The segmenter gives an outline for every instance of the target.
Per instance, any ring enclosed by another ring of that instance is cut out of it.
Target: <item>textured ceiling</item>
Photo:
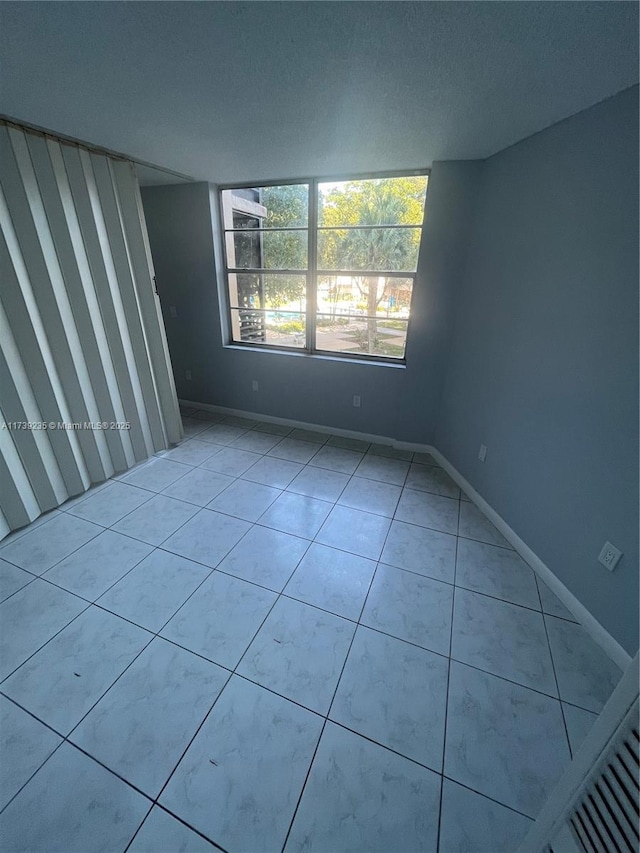
[[[484,158],[635,83],[638,79],[638,5],[634,2],[138,2],[0,2],[0,113],[124,153],[136,158],[200,179],[222,182],[350,173],[429,166],[433,160]]]

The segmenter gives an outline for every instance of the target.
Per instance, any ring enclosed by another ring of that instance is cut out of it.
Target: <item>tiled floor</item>
[[[187,438],[180,446],[72,501],[4,541],[0,547],[1,732],[0,845],[4,853],[16,851],[170,853],[207,850],[260,851],[512,853],[620,677],[619,671],[430,456],[236,418],[196,413],[184,418]]]

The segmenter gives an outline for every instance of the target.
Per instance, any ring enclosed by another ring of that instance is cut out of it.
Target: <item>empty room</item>
[[[639,431],[638,3],[634,2],[119,2],[0,2],[0,852],[9,853],[638,853]]]

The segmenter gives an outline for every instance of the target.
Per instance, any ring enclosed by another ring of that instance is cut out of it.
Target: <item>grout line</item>
[[[437,853],[440,853],[440,846],[442,823],[443,791],[444,787],[443,783],[445,766],[445,759],[447,740],[447,730],[451,665],[453,649],[453,638],[455,607],[455,599],[459,537],[456,537],[454,561],[454,567],[453,590],[451,606],[451,619],[449,643],[449,656],[447,670],[447,676],[445,692],[445,710],[443,732],[443,744],[441,770],[442,777],[441,782],[438,815],[438,822],[436,846]],[[458,501],[458,530],[460,519],[460,498]]]
[[[124,853],[128,853],[130,849],[133,842],[140,832],[143,826],[146,822],[150,815],[153,808],[153,804],[152,802],[145,816],[140,824],[135,831],[132,837],[124,849]]]
[[[547,642],[547,646],[552,667],[560,708],[563,723],[569,751],[570,760],[573,760],[574,754],[573,748],[571,744],[565,712],[562,702],[559,682],[552,648],[550,641],[546,620],[544,614],[542,618],[545,635]],[[542,601],[536,578],[536,587],[542,608]]]
[[[269,454],[269,451],[267,453],[257,454],[255,451],[246,450],[245,448],[234,447],[231,445],[222,445],[203,462],[196,465],[180,462],[168,458],[166,461],[174,461],[176,464],[182,464],[191,471],[202,467],[203,470],[211,470],[203,467],[205,463],[226,448],[228,449],[242,450],[244,453],[254,453],[258,458],[255,463],[252,463],[251,467],[241,474],[233,476],[229,483],[205,507],[198,504],[192,504],[188,501],[182,501],[184,504],[194,507],[194,514],[166,537],[159,546],[153,546],[151,543],[143,543],[152,549],[149,553],[140,559],[134,566],[133,566],[124,575],[115,581],[92,602],[88,602],[86,607],[50,638],[35,652],[27,658],[28,661],[34,655],[41,651],[47,643],[63,631],[76,619],[93,606],[122,619],[152,635],[150,640],[100,696],[87,712],[83,716],[75,725],[68,736],[61,736],[64,742],[66,741],[70,743],[77,749],[80,749],[81,752],[85,752],[71,741],[67,740],[87,716],[104,697],[112,689],[122,676],[145,651],[156,638],[161,639],[162,641],[171,643],[179,648],[183,648],[191,654],[194,654],[211,664],[219,667],[229,673],[226,681],[181,755],[156,798],[152,800],[152,809],[154,804],[156,805],[167,813],[170,814],[180,822],[220,849],[224,849],[197,830],[194,829],[185,820],[174,814],[167,808],[161,805],[158,801],[195,739],[209,717],[219,698],[230,683],[232,677],[235,676],[256,685],[258,687],[281,697],[283,700],[291,702],[309,712],[323,717],[324,720],[321,731],[309,765],[303,786],[300,791],[297,803],[288,830],[285,841],[285,846],[288,839],[314,763],[317,752],[334,703],[359,626],[369,630],[373,630],[383,635],[397,639],[400,642],[406,642],[408,644],[432,654],[438,654],[441,657],[448,659],[447,687],[445,692],[445,724],[444,724],[443,752],[441,772],[435,771],[418,761],[395,751],[389,747],[381,744],[365,735],[356,732],[347,726],[332,720],[332,723],[352,732],[357,736],[369,740],[371,742],[390,752],[392,752],[422,767],[424,767],[431,772],[436,772],[439,775],[441,780],[439,818],[438,818],[438,845],[439,845],[441,813],[442,812],[442,781],[444,778],[451,778],[444,774],[444,758],[446,749],[447,712],[448,712],[449,696],[449,681],[450,681],[451,662],[455,660],[451,655],[452,652],[452,638],[453,638],[453,611],[455,606],[455,590],[457,586],[457,561],[459,540],[461,538],[459,532],[456,534],[445,533],[444,531],[435,531],[443,535],[456,535],[455,559],[454,559],[454,581],[453,584],[441,580],[439,578],[430,578],[431,577],[408,569],[403,569],[402,567],[391,567],[400,571],[404,571],[421,577],[427,577],[439,583],[446,583],[453,588],[452,603],[452,619],[451,618],[450,639],[449,639],[449,655],[433,651],[430,649],[425,649],[425,647],[399,637],[387,633],[363,624],[362,619],[379,567],[387,564],[381,562],[380,557],[381,557],[392,528],[392,525],[396,521],[400,522],[396,517],[398,503],[396,503],[396,508],[392,517],[380,515],[369,510],[362,510],[357,507],[352,508],[361,512],[366,512],[376,518],[384,519],[389,522],[384,541],[377,560],[372,560],[371,557],[363,557],[375,562],[376,564],[369,583],[369,586],[361,607],[358,619],[354,620],[306,601],[302,601],[288,594],[285,591],[287,585],[299,567],[309,550],[311,544],[316,543],[318,535],[335,507],[342,506],[338,502],[345,490],[354,478],[362,478],[362,474],[358,473],[358,468],[350,474],[330,468],[325,469],[321,466],[312,464],[315,457],[324,448],[328,446],[337,448],[339,451],[345,448],[336,447],[328,444],[331,436],[328,436],[327,441],[318,447],[315,455],[307,463],[293,463],[300,465],[300,471],[295,475],[283,489],[273,486],[270,484],[259,483],[257,485],[269,485],[271,488],[278,488],[281,493],[298,494],[289,488],[297,476],[305,470],[305,468],[311,468],[312,470],[326,470],[347,476],[347,480],[340,494],[335,500],[328,500],[311,496],[302,496],[313,500],[318,500],[332,505],[332,508],[313,538],[311,540],[298,534],[293,534],[287,531],[279,531],[277,528],[269,528],[267,525],[258,523],[260,518],[273,506],[273,503],[264,511],[257,521],[252,522],[246,519],[240,519],[250,525],[237,541],[225,553],[214,568],[209,565],[191,559],[190,557],[185,557],[183,554],[176,554],[184,559],[191,560],[195,565],[202,566],[209,571],[198,585],[180,606],[173,612],[160,629],[156,632],[149,631],[150,630],[141,626],[129,619],[109,610],[96,602],[110,589],[122,580],[145,560],[147,556],[151,556],[156,549],[173,554],[177,553],[161,546],[193,519],[202,509],[209,509],[211,512],[216,512],[225,517],[238,519],[239,517],[215,510],[208,505],[221,495],[236,482],[254,483],[243,476],[263,458],[270,458],[282,462],[293,462],[293,460],[285,460]],[[318,714],[318,712],[308,708],[298,702],[280,694],[278,692],[262,684],[254,681],[251,678],[239,674],[237,670],[243,660],[244,660],[256,638],[265,625],[266,622],[281,598],[286,600],[298,601],[306,606],[313,607],[314,609],[327,613],[343,619],[351,624],[355,624],[351,640],[326,714]],[[205,656],[191,650],[170,639],[160,636],[160,633],[166,626],[212,576],[217,571],[237,580],[252,584],[260,589],[264,589],[275,595],[274,601],[246,647],[244,652],[233,670],[229,669],[207,658]],[[289,575],[289,577],[279,592],[252,581],[241,578],[223,569],[219,568],[231,552],[237,547],[255,526],[263,529],[272,529],[306,542],[307,546],[304,552]],[[113,530],[113,527],[129,515],[146,505],[152,498],[150,497],[143,502],[139,507],[136,507],[108,528],[103,528],[100,524],[100,532],[60,561],[47,569],[41,576],[34,576],[33,579],[24,586],[30,585],[38,577],[51,585],[57,587],[58,585],[48,580],[43,576],[104,532],[107,529]],[[521,607],[531,612],[540,612],[543,615],[543,622],[545,622],[545,632],[547,637],[548,648],[552,659],[552,664],[554,668],[554,676],[556,680],[556,687],[558,687],[557,677],[540,598],[541,609],[538,611],[524,605],[520,605],[476,590],[470,590],[473,593],[482,595],[504,603],[511,604],[514,607]],[[510,680],[494,673],[490,673],[477,667],[462,661],[458,662],[473,669],[480,671],[528,690],[559,701],[563,707],[558,693],[558,696],[549,696],[550,695]],[[399,486],[401,489],[407,488],[407,481],[411,471],[411,466],[415,460],[416,452],[412,452],[411,460],[408,461],[408,469],[405,474],[402,486]],[[163,491],[159,492],[144,488],[131,483],[124,483],[133,486],[136,488],[151,492],[156,495],[161,495],[171,499],[181,501],[179,498],[172,498],[172,496],[164,494]],[[392,461],[402,461],[403,463],[405,460],[394,460],[393,458],[368,452],[362,455],[363,457],[362,462],[367,454],[378,459],[391,459]],[[462,493],[457,499],[458,501],[458,525],[457,530],[459,531]],[[448,497],[449,496],[437,495],[437,493],[427,492],[426,490],[409,489],[418,493],[435,494],[437,497]],[[334,549],[352,556],[362,557],[362,555],[357,555],[350,551],[346,551],[346,549],[336,548]],[[69,594],[73,595],[83,601],[88,601],[76,593],[71,593],[63,587],[58,587]],[[365,477],[362,479],[380,482],[388,485],[398,486],[399,484],[388,484],[383,480],[375,480],[375,478]],[[140,831],[151,811],[151,808],[142,822],[133,837]],[[244,432],[245,434],[257,429],[261,422],[256,422],[256,424]],[[401,522],[425,530],[433,529],[403,521]],[[185,444],[192,439],[199,439],[199,434],[190,436],[182,443]],[[278,436],[279,440],[274,447],[286,438],[291,438],[291,431],[288,436]],[[133,541],[140,541],[141,543],[143,540],[138,540],[136,537],[127,534],[122,534]],[[499,804],[519,814],[524,814],[502,803]],[[178,478],[174,483],[178,482],[190,473],[187,471]],[[473,789],[453,779],[450,780],[473,791]],[[482,792],[475,792],[489,800],[493,799]],[[42,766],[42,764],[32,775],[25,785],[32,779]],[[102,763],[88,753],[85,753],[93,760],[100,764]],[[123,778],[109,768],[105,768],[119,778]],[[24,787],[24,784],[17,793],[17,791],[11,801],[17,796]],[[203,431],[214,425],[213,422],[204,427]],[[139,790],[125,779],[126,783],[136,790]],[[538,597],[541,598],[536,578],[536,589],[538,590]],[[37,720],[39,719],[29,711],[26,712]],[[567,732],[567,740],[569,739],[565,720],[565,732]],[[21,707],[15,700],[10,700],[19,707]],[[56,731],[45,723],[44,724],[53,731]],[[170,484],[164,488],[170,488],[173,483]],[[146,794],[144,795],[147,799],[152,799]],[[75,516],[85,521],[81,516]],[[594,713],[591,709],[584,709]],[[16,590],[16,593],[11,594],[14,595],[21,590]],[[129,843],[128,848],[132,843],[133,839]],[[213,445],[213,442],[205,442]],[[23,665],[24,661],[16,669]],[[493,545],[491,547],[502,547]],[[54,750],[54,753],[61,744]],[[297,441],[303,439],[293,439]],[[335,546],[325,546],[335,548]],[[564,710],[562,710],[564,720]],[[524,815],[530,819],[529,815]],[[456,500],[454,497],[449,499]],[[350,452],[359,452],[359,451],[350,451]],[[115,482],[124,482],[120,480]],[[472,541],[481,541],[481,540],[472,540]],[[482,544],[491,545],[491,543]],[[213,472],[221,474],[221,472]],[[5,680],[10,676],[6,676]],[[10,675],[17,670],[14,670]],[[222,475],[222,476],[229,476],[229,475]],[[97,522],[90,522],[94,524]],[[512,550],[512,549],[505,549],[505,550]],[[500,802],[496,800],[494,802]]]
[[[313,767],[320,743],[322,739],[341,680],[353,645],[359,624],[359,619],[354,629],[349,646],[342,665],[340,673],[336,681],[336,685],[324,719],[324,721],[302,786],[296,804],[282,847],[283,853],[287,843],[297,815],[304,793],[310,775]],[[363,612],[377,571],[378,564],[376,564],[363,604],[361,613]]]
[[[186,827],[192,832],[203,839],[215,849],[219,850],[223,853],[228,853],[228,851],[215,842],[213,841],[193,826],[189,824],[182,818],[172,812],[166,807],[157,802],[152,804],[147,817],[149,816],[153,808],[158,808],[166,814]],[[133,842],[133,841],[140,831],[146,820],[146,817],[145,819],[138,829],[125,850],[124,853],[128,853]]]
[[[56,731],[49,726],[46,726],[61,739],[52,751],[37,767],[24,783],[18,789],[8,801],[0,809],[0,816],[9,806],[20,794],[42,768],[53,756],[60,748],[65,743],[65,739]],[[41,725],[46,725],[40,720],[4,693],[1,693],[3,697],[11,701],[21,710],[29,714]]]

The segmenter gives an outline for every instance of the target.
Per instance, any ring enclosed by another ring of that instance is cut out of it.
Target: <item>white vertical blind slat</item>
[[[165,334],[154,290],[146,232],[133,164],[0,121],[0,393],[0,539],[70,497],[181,439],[182,431]],[[16,431],[6,427],[11,421],[80,424],[81,428]],[[131,430],[94,428],[99,422],[130,422]]]

